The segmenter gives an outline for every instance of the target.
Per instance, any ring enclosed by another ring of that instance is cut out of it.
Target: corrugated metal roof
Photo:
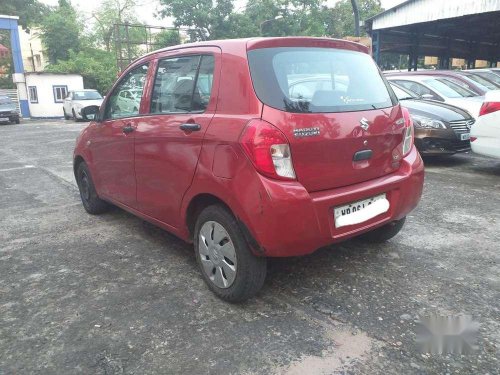
[[[377,30],[413,24],[428,22],[443,19],[454,18],[469,15],[489,12],[500,11],[500,0],[408,0],[408,1],[381,13],[367,20],[372,26],[372,30]]]

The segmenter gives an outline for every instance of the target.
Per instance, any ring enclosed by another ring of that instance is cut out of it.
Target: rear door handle
[[[125,125],[122,129],[123,133],[128,134],[134,131],[136,129],[130,124]]]
[[[180,129],[184,131],[197,131],[201,130],[201,125],[194,123],[184,123],[179,126]]]

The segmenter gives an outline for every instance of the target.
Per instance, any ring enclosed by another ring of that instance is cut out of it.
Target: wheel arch
[[[83,162],[85,162],[85,160],[81,155],[77,155],[74,157],[73,168],[75,178],[77,178],[77,172],[79,165]]]
[[[185,220],[186,226],[188,230],[189,239],[192,240],[193,238],[195,224],[198,217],[201,212],[208,206],[217,204],[222,206],[228,210],[232,215],[236,217],[235,213],[225,201],[219,197],[213,194],[209,193],[201,193],[194,196],[190,201],[186,209],[185,214]]]

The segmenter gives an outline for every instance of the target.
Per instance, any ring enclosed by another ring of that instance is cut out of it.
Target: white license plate
[[[334,207],[334,213],[335,227],[339,228],[344,226],[362,223],[388,211],[390,205],[385,193],[367,199],[354,202],[342,206]]]
[[[5,117],[0,117],[0,121],[9,121],[9,118]]]
[[[465,134],[461,134],[461,139],[462,141],[467,140],[471,139],[470,138],[470,133],[463,133]]]

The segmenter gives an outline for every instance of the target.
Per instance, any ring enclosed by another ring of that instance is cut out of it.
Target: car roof
[[[295,46],[312,47],[326,47],[353,50],[361,52],[368,53],[369,51],[368,47],[358,43],[341,39],[314,37],[258,37],[254,38],[230,39],[204,41],[184,44],[168,47],[150,52],[137,60],[140,60],[147,56],[155,55],[155,54],[169,51],[199,47],[219,47],[223,52],[235,47],[244,47],[249,50],[261,48],[278,47],[291,47]]]
[[[385,77],[389,80],[395,80],[400,79],[421,82],[427,79],[432,78],[439,78],[434,76],[428,75],[389,75]]]

